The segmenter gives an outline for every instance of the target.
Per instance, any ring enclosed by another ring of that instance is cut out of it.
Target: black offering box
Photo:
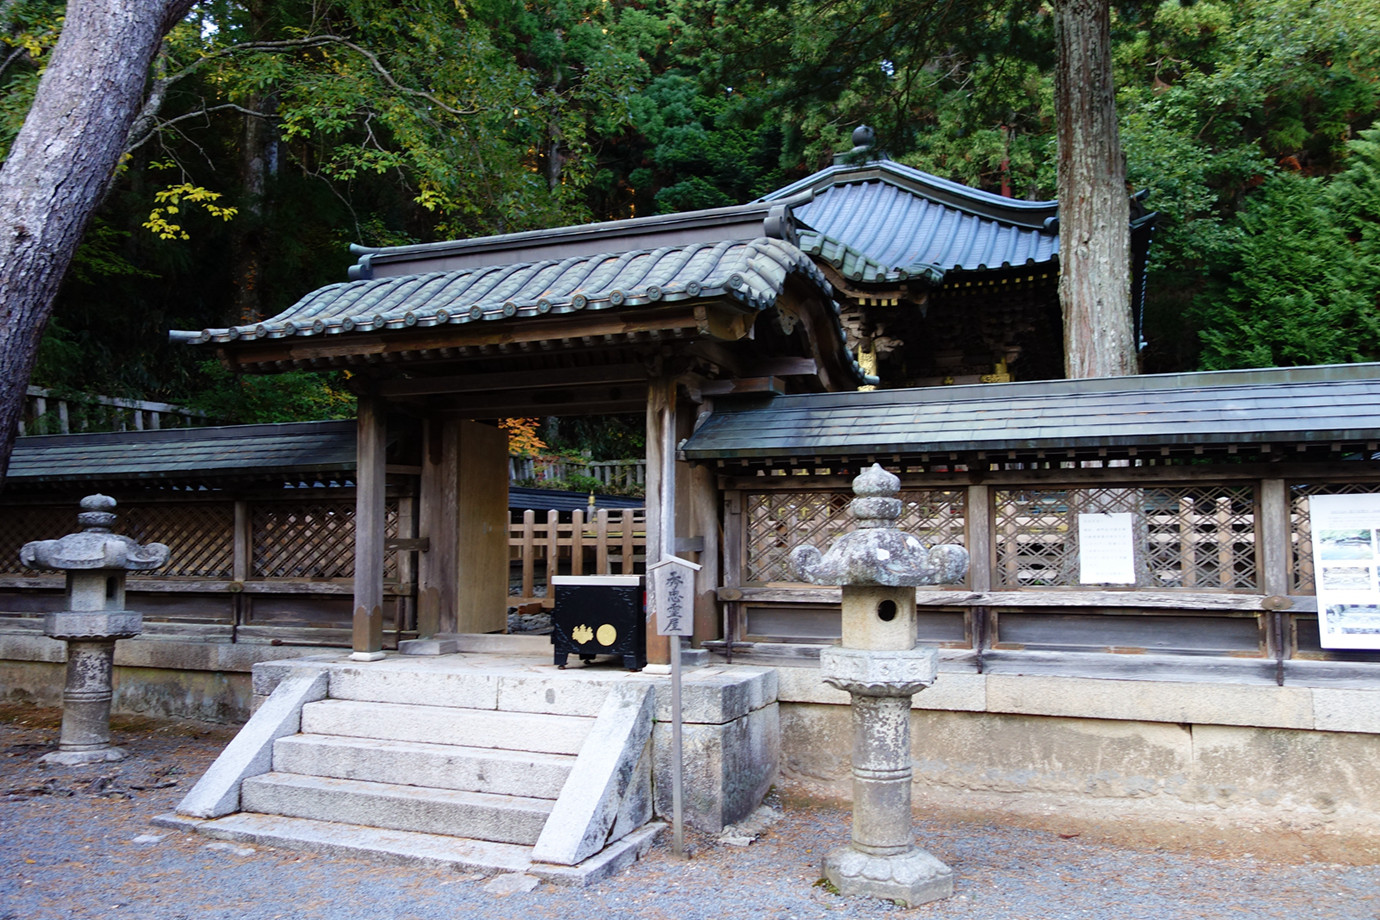
[[[552,643],[554,647],[554,663],[563,669],[570,654],[576,654],[585,663],[600,655],[618,655],[629,670],[640,670],[646,665],[646,633],[644,580],[642,576],[553,576],[551,580],[554,596]]]

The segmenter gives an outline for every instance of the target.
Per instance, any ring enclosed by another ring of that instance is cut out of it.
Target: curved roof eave
[[[878,159],[859,165],[835,164],[760,198],[759,202],[783,202],[798,196],[847,183],[878,180],[899,186],[929,199],[979,216],[1032,229],[1044,230],[1047,219],[1056,216],[1058,201],[1031,201],[1009,198],[966,186],[887,159]]]
[[[241,343],[313,336],[341,336],[509,320],[518,321],[578,312],[614,310],[652,304],[731,299],[752,312],[773,308],[791,276],[812,284],[830,308],[841,344],[846,338],[829,281],[804,251],[780,239],[762,238],[746,241],[726,241],[509,264],[338,283],[313,291],[283,312],[264,322],[227,327],[170,332],[171,341],[193,345]],[[841,356],[859,382],[868,379],[851,355]]]

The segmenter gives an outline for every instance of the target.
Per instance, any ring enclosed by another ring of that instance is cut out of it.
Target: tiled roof
[[[355,453],[356,424],[352,421],[314,422],[22,437],[16,440],[7,477],[10,488],[84,481],[172,480],[182,481],[288,473],[304,476],[354,470],[356,462]]]
[[[685,300],[730,298],[760,311],[773,306],[789,274],[804,276],[829,298],[833,295],[823,274],[800,249],[780,240],[762,238],[679,246],[381,278],[330,285],[309,294],[286,311],[262,323],[171,334],[174,340],[191,343],[228,342],[473,323]]]
[[[976,270],[1050,262],[1058,253],[1057,202],[1032,202],[1006,198],[950,182],[889,160],[880,160],[860,166],[835,165],[768,196],[767,201],[814,191],[814,200],[793,207],[793,216],[801,224],[800,243],[804,250],[832,260],[853,280],[894,280],[928,275],[936,279],[949,270]],[[853,251],[883,270],[867,278],[864,264],[850,273],[848,261],[837,261],[840,248]]]
[[[1057,202],[1013,199],[970,188],[883,158],[859,165],[836,164],[764,197],[765,202],[799,198],[808,193],[814,198],[791,207],[802,249],[830,262],[846,279],[867,282],[899,281],[925,277],[937,283],[949,270],[976,271],[1045,264],[1058,258]],[[1148,234],[1155,215],[1148,215],[1132,221],[1133,233]]]
[[[717,409],[682,447],[691,459],[773,458],[982,450],[1283,443],[1367,442],[1380,439],[1380,364],[1019,383],[777,397],[769,402]]]

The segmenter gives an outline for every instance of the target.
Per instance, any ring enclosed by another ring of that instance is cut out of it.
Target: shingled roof
[[[717,409],[682,447],[685,457],[698,460],[916,454],[923,452],[944,452],[1308,443],[1367,445],[1380,439],[1380,364],[1351,365],[1037,382],[790,396]]]
[[[314,422],[173,429],[136,432],[112,432],[23,437],[16,440],[6,481],[9,489],[50,487],[77,482],[117,483],[151,481],[200,485],[210,480],[267,478],[285,481],[327,478],[356,469],[355,421]]]

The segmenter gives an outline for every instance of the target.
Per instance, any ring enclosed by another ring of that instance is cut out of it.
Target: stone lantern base
[[[954,879],[952,869],[927,851],[917,848],[901,854],[885,856],[867,854],[851,846],[842,846],[829,853],[823,861],[823,871],[826,879],[843,895],[859,895],[894,900],[910,907],[950,897],[954,894]]]

